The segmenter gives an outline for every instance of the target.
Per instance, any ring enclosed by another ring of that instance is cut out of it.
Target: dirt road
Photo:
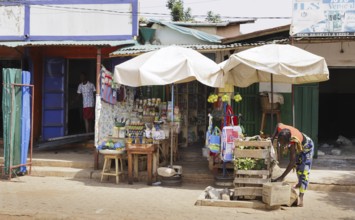
[[[148,186],[143,183],[137,183],[130,185],[124,182],[117,185],[113,183],[101,183],[97,180],[83,179],[69,179],[54,177],[34,177],[26,176],[13,179],[12,181],[0,180],[0,219],[119,219],[175,219],[179,220],[192,219],[214,220],[219,219],[294,219],[297,215],[297,219],[341,219],[345,220],[355,219],[355,194],[349,193],[324,192],[308,191],[305,196],[305,207],[301,208],[294,207],[290,208],[286,207],[280,210],[268,211],[243,208],[229,208],[196,206],[193,204],[206,186],[196,185],[184,185],[177,188],[156,186]]]

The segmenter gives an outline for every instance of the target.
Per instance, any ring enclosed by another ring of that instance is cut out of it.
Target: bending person
[[[293,188],[299,188],[299,201],[298,206],[303,206],[303,197],[306,190],[308,186],[309,180],[309,176],[311,168],[314,149],[314,144],[311,138],[306,135],[295,128],[291,126],[286,125],[279,123],[276,128],[272,138],[272,140],[277,136],[277,142],[279,147],[283,147],[290,150],[290,160],[288,165],[286,169],[281,176],[271,181],[283,181],[284,179],[293,168],[296,168],[296,171],[298,179],[298,183]]]

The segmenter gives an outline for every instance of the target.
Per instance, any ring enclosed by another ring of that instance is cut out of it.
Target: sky
[[[254,31],[266,29],[284,25],[291,23],[292,9],[292,0],[184,0],[184,8],[186,9],[190,6],[192,14],[197,16],[196,20],[205,19],[201,17],[206,15],[208,11],[212,11],[215,14],[219,14],[222,18],[222,20],[238,20],[242,18],[250,18],[254,17],[258,18],[254,24],[245,24],[241,25],[241,33],[249,33]],[[166,5],[167,0],[140,0],[140,12],[143,17],[170,20],[170,12],[165,5]],[[284,19],[260,19],[263,18],[269,18],[271,17],[286,18]]]

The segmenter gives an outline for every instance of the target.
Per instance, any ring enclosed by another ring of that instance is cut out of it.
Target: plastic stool
[[[109,179],[109,176],[116,176],[116,184],[120,183],[119,182],[119,175],[123,174],[123,163],[122,159],[123,155],[121,154],[114,155],[112,154],[108,154],[104,155],[104,163],[101,178],[101,183],[102,181],[104,176],[108,176]],[[111,166],[113,159],[115,162],[115,170],[113,173],[111,170]],[[119,163],[120,161],[120,165]]]
[[[261,126],[260,131],[263,131],[265,127],[265,122],[266,114],[270,114],[271,115],[271,109],[263,109],[262,111]],[[274,109],[272,112],[274,114],[276,114],[278,124],[279,123],[281,122],[281,111],[278,109]],[[273,132],[272,130],[271,132]]]

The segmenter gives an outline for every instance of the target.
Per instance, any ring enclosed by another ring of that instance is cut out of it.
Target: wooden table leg
[[[134,181],[138,181],[139,171],[139,158],[137,154],[134,154],[133,157],[134,165],[133,167],[134,171],[133,175]]]
[[[99,166],[99,152],[96,148],[94,151],[94,169],[96,170],[100,169],[98,168]]]
[[[132,161],[133,163],[132,158],[132,154],[129,153],[128,156],[128,182],[129,184],[133,184],[133,174],[132,171],[133,173]]]
[[[152,153],[148,153],[147,156],[147,165],[148,181],[148,185],[152,185]]]
[[[157,178],[156,179],[157,175],[157,168],[159,165],[159,150],[157,150],[157,152],[153,154],[153,162],[152,169],[152,173],[154,180],[155,182]]]

